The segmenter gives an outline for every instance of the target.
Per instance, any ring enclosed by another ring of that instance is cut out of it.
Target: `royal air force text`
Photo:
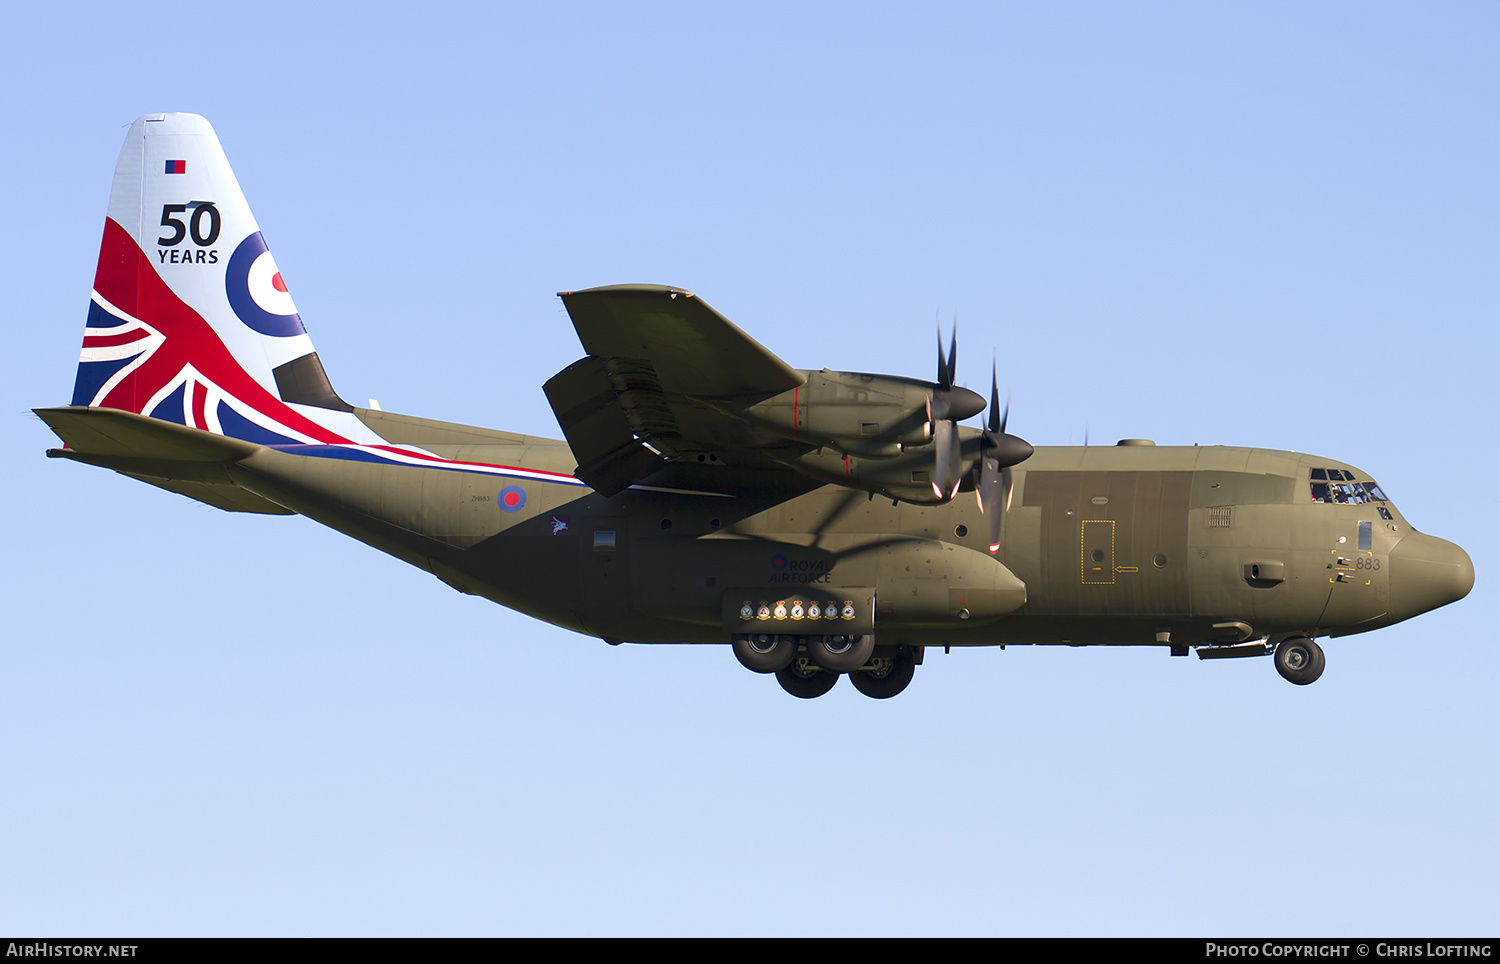
[[[769,581],[773,584],[827,584],[831,582],[831,571],[835,564],[826,560],[798,560],[792,559],[786,561],[780,571],[772,571]]]

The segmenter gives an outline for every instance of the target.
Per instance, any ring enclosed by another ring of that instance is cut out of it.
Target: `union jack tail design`
[[[214,132],[206,120],[193,114],[154,114],[137,119],[128,134],[117,163],[73,396],[72,405],[118,409],[261,444],[365,444],[379,441],[334,392]]]
[[[71,406],[118,410],[307,457],[427,468],[487,475],[510,481],[497,497],[504,512],[521,513],[529,502],[525,485],[535,482],[581,487],[584,482],[559,472],[450,459],[413,444],[391,444],[335,393],[214,132],[206,120],[193,114],[154,114],[137,119],[128,134],[117,163]],[[76,418],[48,409],[62,435],[77,426]]]

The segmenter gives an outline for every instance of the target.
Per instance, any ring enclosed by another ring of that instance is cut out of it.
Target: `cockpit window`
[[[1359,505],[1388,502],[1388,498],[1374,481],[1358,481],[1352,472],[1334,468],[1312,468],[1310,474],[1310,494],[1312,503],[1352,504]]]

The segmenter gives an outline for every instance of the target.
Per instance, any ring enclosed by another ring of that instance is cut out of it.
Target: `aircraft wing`
[[[560,294],[586,351],[597,358],[638,359],[649,363],[663,392],[705,397],[772,396],[802,385],[806,378],[690,292],[659,285],[616,285]]]
[[[766,446],[786,447],[786,440],[759,432],[734,416],[737,411],[802,385],[807,379],[690,292],[658,285],[619,285],[560,294],[588,355],[549,380],[543,387],[579,464],[576,475],[608,496],[665,468],[669,459],[730,466],[767,468],[783,464],[766,453]]]
[[[724,492],[793,492],[809,486],[830,484],[926,505],[949,500],[981,454],[980,433],[956,422],[983,409],[983,398],[944,379],[934,384],[890,376],[793,369],[690,292],[663,286],[629,285],[560,293],[588,355],[551,378],[543,387],[578,465],[574,474],[607,497],[635,484],[673,486],[671,479],[692,477],[692,488]],[[948,458],[940,457],[930,424],[946,430]],[[933,418],[933,398],[940,398],[946,413]],[[951,371],[956,347],[942,366]]]

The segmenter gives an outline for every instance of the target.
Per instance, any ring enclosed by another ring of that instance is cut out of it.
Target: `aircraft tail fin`
[[[117,162],[72,401],[73,406],[116,409],[259,444],[364,442],[374,437],[333,389],[216,136],[208,121],[194,114],[152,114],[134,121]]]

